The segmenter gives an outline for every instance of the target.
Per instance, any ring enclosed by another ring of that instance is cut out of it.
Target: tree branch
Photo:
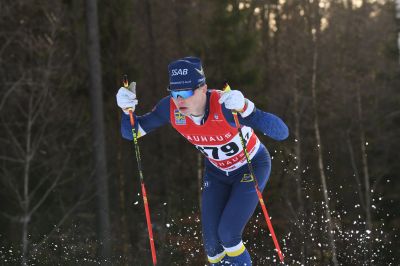
[[[70,158],[70,155],[68,155],[68,156],[64,161],[62,168],[63,169],[60,169],[59,173],[56,178],[53,182],[52,184],[46,191],[43,195],[42,197],[34,207],[30,210],[29,215],[32,215],[43,203],[47,198],[48,196],[57,185],[60,178],[63,172],[66,165]]]

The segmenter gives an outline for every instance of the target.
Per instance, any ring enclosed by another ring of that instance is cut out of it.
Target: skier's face
[[[193,95],[185,99],[181,97],[176,98],[178,99],[172,98],[175,104],[183,115],[189,116],[190,115],[200,115],[204,114],[205,109],[206,99],[207,85],[205,85],[195,90]]]

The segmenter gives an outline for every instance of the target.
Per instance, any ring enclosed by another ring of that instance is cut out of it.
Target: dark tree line
[[[121,138],[119,131],[121,112],[114,101],[124,73],[137,82],[138,115],[149,111],[166,92],[168,82],[167,65],[171,60],[189,55],[202,57],[209,87],[220,89],[223,81],[228,80],[232,88],[239,89],[261,109],[277,114],[285,120],[290,130],[290,139],[279,143],[260,135],[273,157],[272,172],[264,196],[288,265],[398,265],[399,204],[400,94],[399,53],[397,43],[399,29],[395,1],[350,0],[314,1],[235,0],[101,1],[5,1],[0,4],[0,258],[4,264],[69,264],[102,263],[133,265],[151,265],[151,260],[133,144]],[[206,263],[202,246],[199,209],[202,161],[195,149],[168,126],[139,140],[153,224],[158,259],[161,265],[202,265]],[[277,257],[259,209],[244,232],[255,265],[277,264]],[[97,20],[92,15],[93,8],[97,9]]]

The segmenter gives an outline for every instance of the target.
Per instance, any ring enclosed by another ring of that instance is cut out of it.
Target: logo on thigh
[[[252,182],[254,179],[252,175],[248,174],[244,174],[240,182],[247,182],[245,183],[249,182]]]

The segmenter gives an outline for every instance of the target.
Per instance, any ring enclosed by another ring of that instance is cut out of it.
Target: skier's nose
[[[178,96],[177,100],[179,104],[182,104],[184,101],[184,99],[180,96]]]

